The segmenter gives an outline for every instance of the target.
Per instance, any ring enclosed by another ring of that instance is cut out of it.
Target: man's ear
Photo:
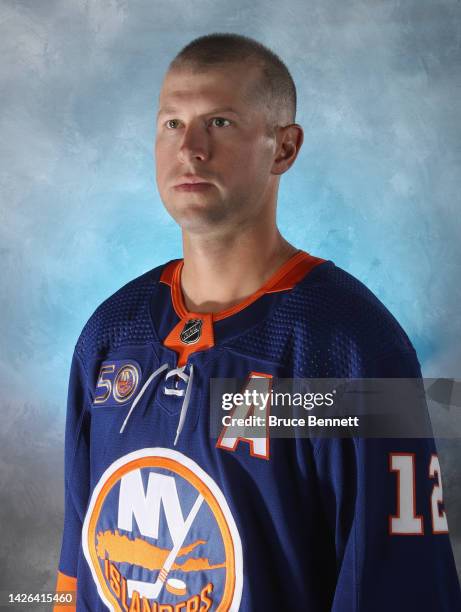
[[[304,137],[303,128],[298,124],[290,124],[286,126],[276,128],[277,149],[272,168],[272,174],[280,175],[287,171],[293,164],[298,154],[303,142]]]

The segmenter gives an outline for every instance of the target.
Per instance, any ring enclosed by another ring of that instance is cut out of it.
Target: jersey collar
[[[171,304],[178,319],[162,342],[164,346],[174,351],[178,357],[178,366],[185,366],[191,354],[212,348],[226,337],[234,336],[244,332],[253,324],[255,324],[267,315],[274,306],[276,295],[291,290],[314,268],[326,260],[314,257],[303,251],[298,251],[277,270],[262,287],[239,303],[231,307],[215,313],[203,313],[190,311],[186,308],[181,287],[181,274],[183,267],[183,260],[174,260],[165,266],[159,282],[170,287]]]
[[[159,282],[170,285],[172,303],[175,311],[180,319],[190,319],[210,315],[213,321],[219,321],[236,314],[246,308],[265,294],[290,290],[317,265],[325,260],[310,255],[299,249],[290,259],[277,269],[275,273],[270,277],[262,287],[239,303],[231,307],[215,313],[203,313],[188,311],[185,304],[181,287],[181,274],[184,263],[184,259],[171,261],[164,269]]]

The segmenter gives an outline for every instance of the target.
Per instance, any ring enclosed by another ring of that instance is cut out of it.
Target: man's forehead
[[[255,75],[252,70],[244,70],[234,64],[227,64],[201,69],[188,69],[177,68],[170,70],[165,77],[160,93],[160,107],[174,107],[178,104],[204,100],[214,101],[219,106],[235,107],[248,102],[247,96],[249,89],[253,87]]]

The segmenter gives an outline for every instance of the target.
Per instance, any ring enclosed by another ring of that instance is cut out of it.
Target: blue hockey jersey
[[[57,588],[77,588],[77,611],[171,612],[212,611],[268,612],[278,610],[317,612],[453,612],[461,609],[461,595],[449,538],[437,452],[432,439],[298,438],[234,438],[224,429],[218,437],[210,437],[210,378],[346,378],[421,377],[420,368],[411,342],[392,315],[362,283],[332,263],[299,251],[257,292],[241,304],[217,314],[188,313],[180,289],[181,260],[172,261],[133,280],[100,305],[85,326],[76,345],[70,373],[65,444],[65,518]]]

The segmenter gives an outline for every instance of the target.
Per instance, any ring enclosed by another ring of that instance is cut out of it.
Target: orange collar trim
[[[273,275],[261,288],[241,302],[227,309],[214,313],[201,313],[188,311],[184,302],[181,286],[181,272],[184,264],[184,260],[175,260],[166,265],[159,281],[170,286],[173,306],[176,313],[180,319],[202,318],[206,314],[212,317],[212,321],[218,321],[238,313],[260,298],[263,294],[290,290],[315,267],[326,260],[312,256],[301,250],[296,253],[276,271]]]

